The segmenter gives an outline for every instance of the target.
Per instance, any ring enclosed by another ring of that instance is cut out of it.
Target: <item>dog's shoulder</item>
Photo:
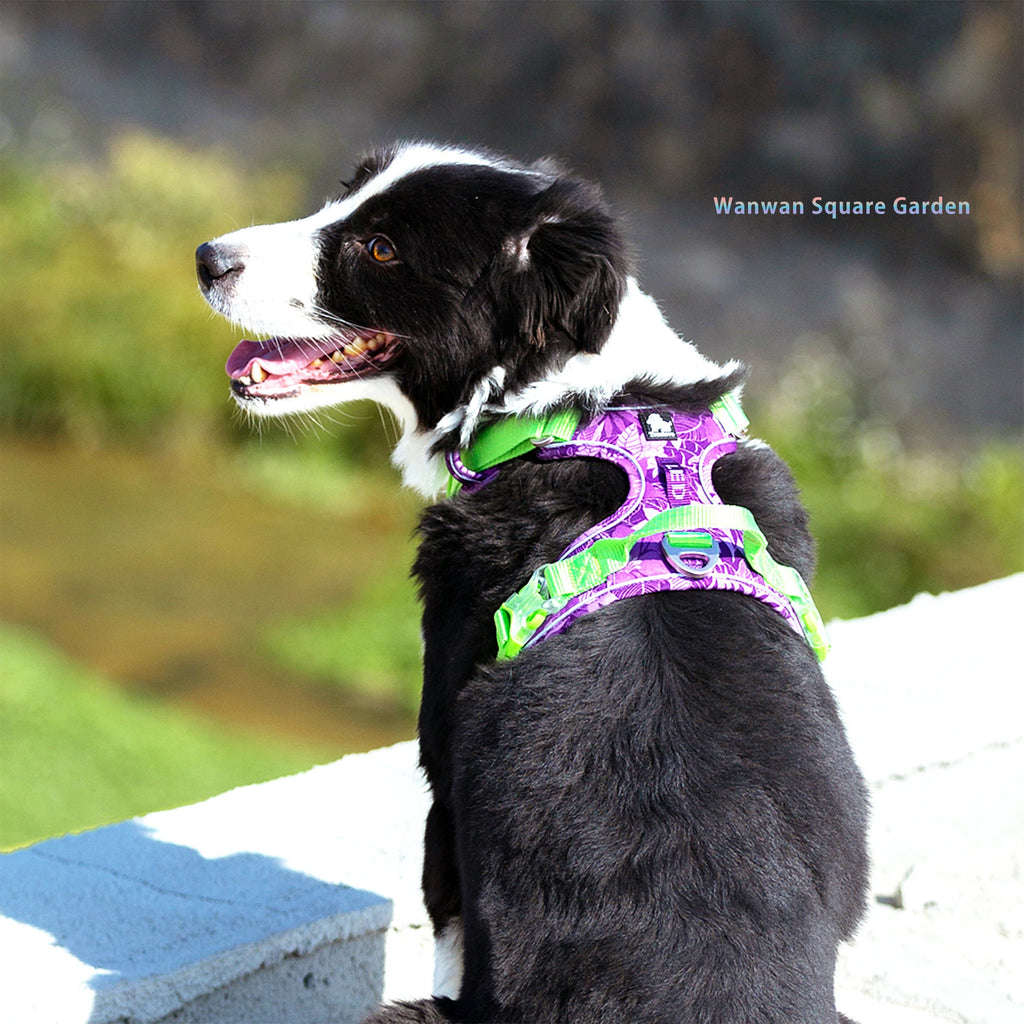
[[[610,463],[594,459],[577,459],[543,462],[527,457],[506,464],[486,488],[426,507],[418,524],[420,547],[413,571],[424,588],[451,578],[465,579],[468,572],[478,577],[479,590],[487,592],[516,584],[527,565],[554,560],[571,540],[616,510],[626,498],[629,485],[622,471]]]
[[[793,475],[785,461],[766,444],[756,441],[740,444],[734,453],[723,456],[714,466],[712,477],[716,489],[723,502],[749,509],[768,541],[769,548],[776,561],[795,568],[809,585],[813,577],[816,563],[815,544],[809,528],[809,517]]]

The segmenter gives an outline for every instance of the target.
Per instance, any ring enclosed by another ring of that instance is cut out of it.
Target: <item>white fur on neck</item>
[[[437,424],[433,432],[435,438],[442,437],[459,429],[460,433],[460,446],[465,447],[470,441],[482,414],[489,409],[491,400],[500,395],[507,375],[506,367],[496,366],[481,379],[474,388],[468,401],[443,417]]]
[[[441,439],[458,429],[461,446],[468,444],[484,416],[543,415],[557,407],[568,395],[582,395],[595,408],[606,404],[630,382],[642,377],[653,382],[680,386],[723,377],[740,367],[734,361],[721,366],[701,355],[692,343],[684,341],[671,329],[653,299],[641,291],[636,281],[630,278],[613,330],[599,353],[581,353],[570,358],[561,370],[495,402],[505,379],[505,369],[498,366],[481,380],[467,403],[442,418],[433,430],[405,432],[393,454],[393,462],[402,470],[404,483],[428,497],[436,495],[446,479],[443,457],[430,452]]]
[[[436,431],[423,431],[402,423],[403,433],[391,456],[392,463],[400,470],[404,484],[428,499],[436,497],[445,486],[447,479],[447,472],[443,456],[438,455],[431,450],[440,437]]]
[[[739,367],[733,361],[722,367],[701,355],[694,345],[681,339],[668,324],[652,298],[641,290],[631,277],[611,333],[600,352],[577,354],[570,358],[562,369],[546,379],[529,384],[518,393],[507,396],[499,406],[486,406],[487,413],[511,415],[542,415],[559,405],[568,394],[584,395],[590,404],[599,407],[608,402],[631,381],[642,378],[658,383],[682,386],[727,375]]]

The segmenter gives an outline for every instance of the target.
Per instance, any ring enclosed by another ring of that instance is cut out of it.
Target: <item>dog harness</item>
[[[711,481],[715,460],[735,450],[748,425],[736,396],[728,394],[704,411],[685,412],[662,406],[616,406],[582,424],[579,410],[563,410],[545,418],[523,417],[498,421],[485,427],[468,449],[447,455],[450,494],[475,491],[492,480],[503,463],[532,451],[543,461],[587,456],[607,460],[626,472],[630,484],[627,498],[617,511],[574,540],[555,561],[537,568],[526,585],[506,600],[495,615],[499,661],[513,658],[524,648],[565,631],[578,617],[619,599],[668,590],[727,590],[742,593],[768,604],[805,638],[820,661],[830,650],[823,622],[798,571],[775,561],[767,549],[767,540],[747,508],[723,504]]]

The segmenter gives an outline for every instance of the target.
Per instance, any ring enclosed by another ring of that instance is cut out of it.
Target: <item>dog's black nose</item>
[[[240,250],[208,243],[204,243],[196,249],[196,271],[202,291],[207,291],[215,282],[231,274],[239,272],[245,268]]]

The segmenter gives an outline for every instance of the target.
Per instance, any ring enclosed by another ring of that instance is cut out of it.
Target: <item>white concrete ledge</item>
[[[382,998],[419,997],[430,993],[432,941],[419,894],[422,826],[428,803],[413,744],[400,744],[259,786],[241,788],[199,804],[44,843],[0,857],[0,1019],[33,1024],[348,1024]],[[873,906],[857,940],[842,956],[837,980],[842,1008],[868,1024],[997,1023],[1024,1020],[1024,985],[1019,968],[1024,932],[1021,860],[1024,845],[1024,729],[1019,692],[1024,575],[938,598],[920,597],[909,605],[864,619],[832,624],[834,651],[826,665],[862,766],[873,788]]]
[[[413,743],[403,743],[261,785],[241,788],[201,803],[86,833],[47,841],[0,858],[0,1019],[34,1024],[148,1024],[169,1019],[207,1024],[317,1024],[354,1021],[382,998],[428,992],[432,974],[432,941],[419,892],[422,833],[428,802]]]

